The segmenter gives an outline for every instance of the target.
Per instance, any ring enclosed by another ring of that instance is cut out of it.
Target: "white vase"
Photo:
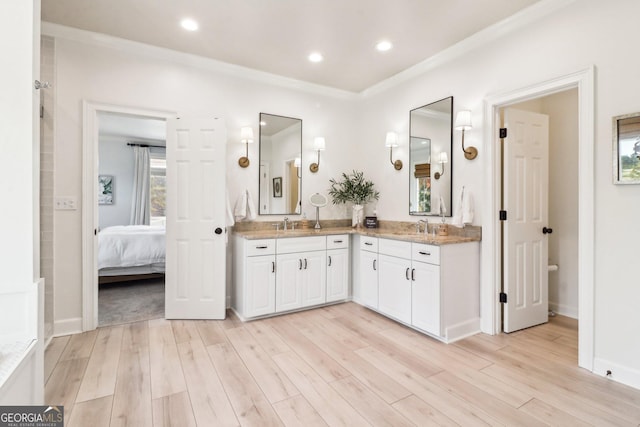
[[[363,218],[364,207],[363,205],[355,204],[352,209],[352,227],[361,227]]]

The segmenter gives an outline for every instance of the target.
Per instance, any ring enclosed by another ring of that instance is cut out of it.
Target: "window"
[[[166,216],[165,212],[166,206],[166,157],[165,153],[151,153],[150,164],[150,184],[151,225],[165,225]]]

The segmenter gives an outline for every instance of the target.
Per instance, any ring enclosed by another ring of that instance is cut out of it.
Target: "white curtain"
[[[144,147],[134,146],[134,161],[135,165],[133,186],[132,205],[130,221],[130,225],[149,225],[150,221],[150,199],[149,195],[150,177],[150,153],[148,147]]]

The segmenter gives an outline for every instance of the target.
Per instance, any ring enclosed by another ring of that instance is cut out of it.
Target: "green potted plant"
[[[349,202],[353,202],[352,226],[360,226],[362,222],[363,209],[363,205],[373,200],[379,200],[379,192],[375,190],[375,186],[373,182],[365,179],[363,172],[353,170],[352,174],[342,173],[342,179],[338,181],[334,179],[330,179],[331,186],[329,190],[329,194],[332,198],[333,204],[343,204]]]

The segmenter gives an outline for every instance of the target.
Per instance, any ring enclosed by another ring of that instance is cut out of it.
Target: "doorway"
[[[574,73],[508,92],[491,96],[485,100],[484,117],[485,141],[491,142],[484,147],[486,165],[486,170],[491,171],[486,182],[486,201],[484,213],[489,220],[483,226],[481,308],[483,314],[481,322],[483,331],[492,334],[500,333],[502,321],[499,299],[501,282],[499,274],[502,270],[499,210],[501,206],[500,199],[501,191],[500,180],[502,172],[499,145],[499,132],[500,125],[499,110],[505,106],[538,98],[575,88],[578,92],[578,133],[579,147],[576,155],[578,159],[578,249],[578,302],[579,322],[578,365],[592,372],[594,358],[594,186],[594,67]]]
[[[110,290],[121,290],[119,297],[109,302],[130,298],[133,291],[142,289],[138,299],[149,298],[148,291],[153,287],[162,291],[164,303],[163,266],[154,258],[144,265],[133,266],[131,262],[121,266],[99,263],[99,232],[106,236],[113,231],[113,241],[125,238],[136,244],[136,235],[146,231],[136,229],[132,236],[123,236],[122,229],[131,225],[133,198],[133,150],[140,145],[160,145],[159,141],[166,135],[166,120],[175,116],[170,113],[111,105],[84,102],[83,210],[83,330],[93,330],[99,325],[99,303],[100,287]],[[139,320],[140,316],[147,317],[148,304],[141,304],[138,310],[133,305],[122,311],[137,311],[138,317],[126,320],[116,314],[107,320],[116,323]],[[137,221],[137,225],[151,225],[151,217],[156,222],[163,220],[149,211],[147,220]],[[151,159],[161,157],[157,146],[153,155],[149,150],[149,167],[147,171],[150,179],[152,174]],[[156,241],[162,240],[162,244],[156,246],[164,249],[166,243],[154,233]],[[103,282],[112,282],[125,279],[119,283],[100,284],[100,276]],[[146,125],[148,129],[142,133],[139,128]],[[156,283],[143,282],[139,280],[154,280]],[[108,274],[99,274],[99,270],[105,272],[106,268]],[[106,144],[101,147],[101,140]]]
[[[164,317],[166,244],[166,124],[165,120],[104,111],[98,111],[98,237],[98,326],[108,326]]]

